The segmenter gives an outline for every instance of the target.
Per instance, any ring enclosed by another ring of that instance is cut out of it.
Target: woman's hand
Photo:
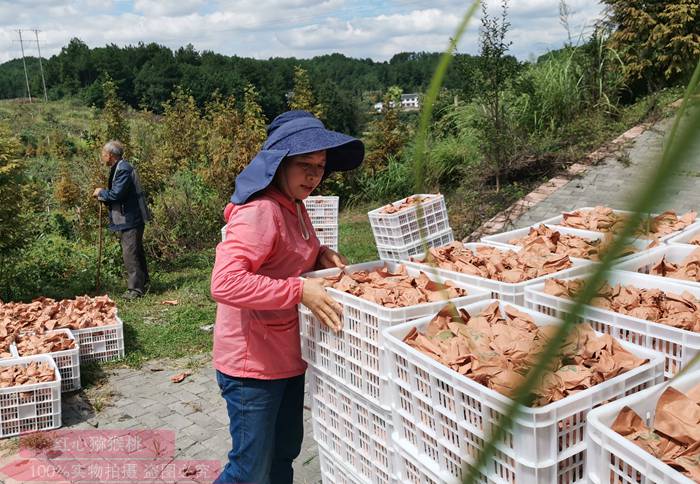
[[[302,303],[324,324],[336,332],[342,330],[342,307],[329,295],[319,279],[303,279]]]
[[[317,267],[321,269],[336,268],[344,268],[348,264],[348,260],[342,255],[327,247],[324,247],[324,249],[319,256],[317,262]]]

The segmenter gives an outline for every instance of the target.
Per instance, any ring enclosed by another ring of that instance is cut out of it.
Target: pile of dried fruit
[[[675,264],[667,261],[665,257],[654,266],[650,267],[649,274],[654,275],[690,281],[700,282],[700,248],[695,250],[679,264]]]
[[[671,387],[664,390],[656,405],[653,424],[648,428],[644,421],[635,411],[628,407],[622,409],[613,423],[612,429],[663,462],[695,481],[700,482],[700,385],[697,385],[685,394]]]
[[[700,300],[687,291],[680,295],[655,289],[645,289],[632,286],[618,284],[613,287],[606,283],[597,291],[596,296],[590,301],[591,305],[630,316],[700,333]],[[567,280],[551,279],[545,281],[544,292],[553,296],[573,298],[581,289],[585,281],[581,279]]]
[[[442,247],[429,249],[428,255],[423,262],[438,266],[443,269],[491,279],[508,283],[518,283],[549,274],[555,273],[571,267],[572,263],[568,255],[545,253],[537,249],[523,249],[517,252],[510,250],[487,246],[480,246],[474,250],[465,247],[463,243],[457,241]]]
[[[700,245],[700,234],[698,234],[691,238],[687,243],[691,245]]]
[[[68,350],[76,347],[74,340],[70,339],[68,335],[62,332],[56,332],[39,335],[28,335],[18,337],[16,344],[17,349],[20,356],[25,356],[50,353]]]
[[[406,307],[429,302],[442,301],[467,295],[467,291],[461,288],[454,287],[450,281],[440,284],[429,279],[422,271],[418,277],[413,277],[407,274],[405,267],[401,265],[396,272],[392,273],[385,267],[378,268],[371,271],[359,271],[348,273],[341,271],[336,275],[323,278],[324,285],[376,303],[388,308]]]
[[[47,362],[32,362],[27,365],[16,365],[0,367],[0,388],[5,388],[22,385],[54,381],[55,379],[54,369]]]
[[[553,254],[566,255],[570,257],[599,261],[612,240],[611,238],[597,239],[587,239],[577,235],[567,234],[557,231],[545,225],[531,228],[526,236],[510,240],[508,244],[523,247],[527,250],[543,254]],[[637,251],[636,247],[630,245],[625,247],[619,257],[630,255]]]
[[[623,214],[615,213],[612,209],[607,207],[598,206],[592,209],[562,213],[561,225],[574,228],[604,232],[619,232],[622,228],[627,217]],[[655,239],[681,230],[694,222],[697,216],[696,212],[692,211],[687,213],[680,217],[673,211],[667,211],[656,216],[644,220],[637,234],[642,237],[648,235]]]
[[[39,298],[29,303],[0,303],[0,327],[9,333],[43,333],[57,328],[80,329],[115,324],[117,311],[115,303],[107,296],[100,296],[92,298],[87,296],[80,296],[74,299],[57,301],[49,298]]]
[[[430,322],[423,334],[414,328],[404,337],[404,342],[454,370],[508,397],[523,383],[524,377],[535,362],[544,346],[556,330],[556,326],[537,326],[530,315],[507,305],[502,313],[498,303],[494,302],[475,317],[449,304]],[[598,336],[588,324],[578,324],[568,337],[562,349],[561,358],[552,364],[535,391],[536,398],[532,406],[542,406],[561,399],[642,365],[648,361],[638,358],[626,350],[608,334]]]
[[[407,208],[412,207],[421,203],[428,201],[435,196],[424,196],[414,195],[408,197],[397,205],[391,204],[387,205],[381,209],[381,213],[389,214],[393,214]]]

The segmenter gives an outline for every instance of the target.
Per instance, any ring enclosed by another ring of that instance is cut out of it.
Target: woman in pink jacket
[[[213,357],[218,383],[229,413],[232,444],[228,463],[214,484],[293,484],[292,462],[299,454],[303,438],[304,362],[301,355],[297,305],[302,302],[325,324],[337,331],[341,329],[340,308],[317,280],[301,280],[300,275],[315,269],[345,266],[346,258],[319,243],[303,202],[329,172],[354,169],[363,161],[364,147],[361,141],[326,129],[321,122],[306,111],[289,111],[275,118],[268,128],[268,137],[262,149],[236,179],[235,191],[225,211],[228,226],[225,241],[218,244],[210,291],[217,304]]]

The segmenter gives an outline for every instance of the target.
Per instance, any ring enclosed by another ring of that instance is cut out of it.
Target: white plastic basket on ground
[[[68,329],[58,329],[44,333],[47,335],[62,333],[75,342],[75,348],[56,352],[45,353],[54,359],[61,375],[61,392],[67,392],[81,389],[79,344],[72,331]],[[18,357],[31,356],[21,354],[15,345],[15,350]]]
[[[6,367],[16,365],[26,366],[33,362],[48,363],[54,371],[54,381],[0,388],[0,439],[25,433],[58,428],[61,426],[61,375],[53,359],[47,355],[34,355],[32,356],[0,360],[0,367]]]
[[[440,194],[419,194],[412,197],[419,197],[423,200],[420,204],[415,204],[402,209],[394,213],[385,213],[385,209],[390,205],[398,206],[408,199],[403,199],[373,210],[367,213],[369,218],[376,244],[386,248],[401,248],[419,243],[423,240],[433,238],[447,231],[450,227],[444,196]],[[419,214],[418,205],[420,205],[422,212],[422,217],[419,221]]]
[[[421,251],[421,255],[414,256],[410,262],[405,262],[406,266],[422,270],[432,277],[438,277],[482,288],[490,292],[491,297],[515,304],[524,305],[526,287],[554,277],[565,277],[586,274],[591,270],[592,265],[589,261],[572,260],[572,267],[561,271],[518,283],[509,283],[453,271],[446,270],[430,266],[421,262],[425,257],[425,253]],[[480,247],[494,247],[504,250],[520,251],[521,247],[505,248],[483,243],[464,243],[465,247],[471,250],[475,250]]]
[[[588,422],[586,434],[587,448],[587,461],[586,472],[590,483],[595,484],[611,483],[628,484],[693,484],[695,481],[687,477],[639,447],[611,429],[612,425],[620,411],[627,406],[636,412],[648,426],[652,423],[661,387],[665,388],[667,384],[663,384],[628,396],[611,403],[599,407],[588,414]],[[670,386],[682,392],[686,392],[700,383],[700,370],[680,376],[676,381],[671,382]]]
[[[454,241],[454,236],[451,228],[443,232],[425,239],[425,246],[423,241],[419,241],[402,247],[389,247],[377,245],[377,250],[381,260],[392,261],[407,261],[413,256],[424,253],[426,244],[428,248],[444,246]]]
[[[334,461],[339,463],[346,469],[353,482],[364,484],[392,484],[394,480],[394,458],[391,444],[392,420],[390,412],[380,408],[320,371],[311,369],[308,373],[309,385],[309,393],[312,405],[312,421],[314,436],[319,446],[332,456]]]
[[[670,244],[677,244],[692,245],[696,247],[700,246],[700,245],[696,244],[690,244],[690,241],[695,238],[700,236],[700,222],[696,222],[682,231],[678,234],[668,239],[666,242]]]
[[[556,225],[560,227],[563,220],[563,216],[562,214],[549,218],[539,223],[549,225]],[[661,242],[666,242],[673,237],[681,233],[682,231],[677,231],[659,238],[658,241]],[[567,213],[573,212],[577,210],[582,211],[586,211],[594,209],[596,207],[582,207],[575,209],[568,212]],[[613,212],[617,214],[623,215],[633,213],[629,211],[613,209]],[[654,217],[661,214],[655,213],[645,214],[644,213],[643,218],[647,217]],[[651,239],[651,237],[645,236],[641,236],[638,238],[644,240]],[[683,230],[686,230],[690,227],[685,227],[687,228]]]
[[[401,443],[392,438],[395,457],[395,464],[397,479],[397,483],[406,484],[445,484],[444,480],[419,462],[419,459],[408,450],[404,448]],[[460,480],[453,478],[449,484],[461,484]]]
[[[319,462],[322,484],[364,484],[364,481],[358,478],[340,462],[321,446],[319,444],[318,449]]]
[[[510,250],[521,245],[511,244],[510,242],[528,235],[531,228],[536,228],[543,224],[534,224],[532,226],[488,236],[482,237],[481,242],[503,247]],[[553,225],[545,225],[549,228],[562,234],[577,236],[590,241],[603,239],[606,235],[600,232],[588,231]],[[634,247],[637,253],[622,257],[618,261],[624,261],[636,256],[643,251],[647,250],[650,241],[643,239],[629,240],[628,245]],[[596,262],[589,259],[577,258],[572,257],[572,260],[576,260],[584,262]]]
[[[665,364],[665,377],[672,377],[700,352],[700,333],[690,331],[592,306],[586,306],[580,319],[590,324],[597,331],[611,334],[615,338],[633,343],[664,354],[666,359]],[[674,282],[670,279],[651,277],[647,275],[620,271],[611,271],[606,280],[611,285],[621,284],[647,289],[657,289],[678,294],[688,291],[700,299],[700,288]],[[559,318],[571,310],[574,302],[570,299],[554,296],[544,293],[544,282],[527,288],[525,296],[526,307]]]
[[[337,333],[324,325],[303,305],[299,306],[302,353],[305,360],[312,366],[334,377],[375,404],[388,409],[389,404],[388,383],[389,370],[387,366],[382,329],[433,314],[445,305],[445,300],[401,308],[386,308],[378,304],[329,287],[328,291],[343,308],[343,330]],[[452,280],[455,286],[466,289],[468,295],[452,300],[455,304],[462,305],[486,299],[489,295],[486,291]],[[400,264],[380,261],[346,266],[345,272],[376,269],[385,266],[391,271],[397,270]],[[328,269],[305,274],[305,278],[326,277],[338,274],[341,269]],[[409,275],[417,277],[420,273],[420,269],[406,268]],[[451,278],[432,278],[439,283]]]
[[[124,357],[124,346],[123,323],[119,317],[116,317],[116,323],[111,325],[107,325],[81,329],[74,329],[72,331],[78,341],[81,363],[87,363],[95,361],[104,362],[119,359]]]
[[[678,264],[682,262],[695,251],[700,250],[700,246],[686,245],[663,245],[650,250],[615,265],[614,269],[622,271],[626,271],[644,274],[654,278],[658,278],[664,281],[668,281],[685,284],[700,288],[700,282],[686,280],[649,274],[651,268],[665,258],[667,262]]]
[[[333,225],[314,225],[314,231],[322,246],[326,246],[330,248],[335,251],[337,251],[338,245],[338,225],[337,224]]]
[[[403,342],[403,338],[414,328],[423,332],[433,317],[422,319],[386,329],[384,333],[391,364],[392,413],[394,420],[393,440],[397,443],[442,483],[451,483],[462,477],[462,471],[467,464],[472,464],[500,418],[511,403],[511,399],[447,367]],[[663,378],[663,355],[626,342],[620,342],[629,352],[650,362],[597,385],[542,407],[523,408],[498,448],[494,457],[482,473],[482,482],[502,482],[523,484],[552,483],[571,483],[584,480],[585,452],[584,434],[588,410],[602,404],[659,383]],[[559,324],[559,320],[512,304],[516,309],[530,314],[538,326]],[[496,300],[488,300],[463,307],[472,315],[478,314]],[[500,302],[501,312],[508,303]]]

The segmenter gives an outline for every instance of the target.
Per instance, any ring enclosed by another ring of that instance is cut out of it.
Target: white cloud
[[[275,56],[309,57],[325,53],[340,52],[350,56],[383,60],[400,51],[442,51],[464,13],[466,3],[462,0],[388,0],[383,11],[377,10],[374,0],[219,0],[215,2],[203,0],[77,0],[72,2],[55,0],[23,0],[19,9],[17,0],[0,0],[0,62],[19,56],[19,45],[13,41],[16,37],[15,28],[41,28],[42,54],[54,55],[73,37],[78,37],[92,47],[113,43],[123,45],[143,42],[158,42],[173,48],[192,43],[196,48],[237,55],[264,58]],[[558,0],[512,0],[510,10],[512,53],[523,59],[562,46],[567,34],[559,21]],[[602,6],[589,0],[569,0],[572,34],[574,38],[599,15]],[[478,48],[477,36],[479,21],[476,17],[458,48],[462,52],[476,53]],[[491,15],[499,15],[499,0],[488,0]]]
[[[148,16],[175,16],[193,13],[206,4],[205,0],[179,0],[175,1],[163,0],[134,0],[133,10]]]

